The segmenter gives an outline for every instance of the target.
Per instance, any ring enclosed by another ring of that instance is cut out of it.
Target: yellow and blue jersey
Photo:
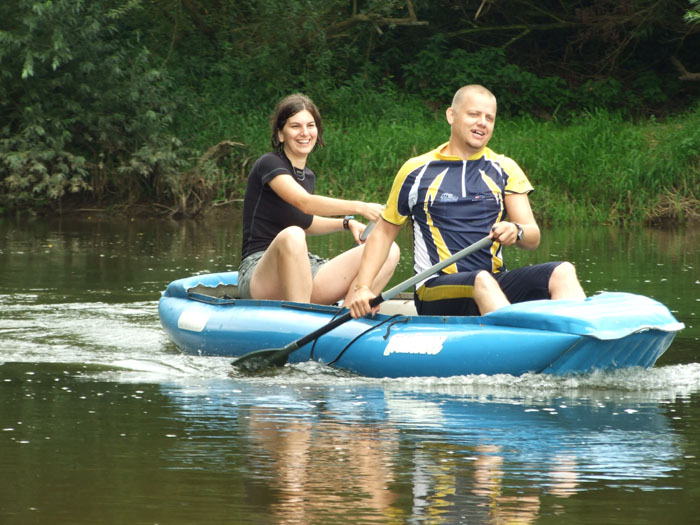
[[[414,270],[418,273],[449,257],[458,251],[486,236],[495,223],[504,220],[505,211],[504,196],[509,193],[528,194],[533,188],[523,171],[512,159],[494,152],[488,147],[467,160],[442,154],[445,144],[429,152],[408,160],[397,173],[383,215],[384,220],[396,225],[403,225],[409,218],[413,218],[414,254]],[[490,246],[444,269],[442,273],[452,273],[484,269],[496,273],[505,270],[500,244],[495,242]]]

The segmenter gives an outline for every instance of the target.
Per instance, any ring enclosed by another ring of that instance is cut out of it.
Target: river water
[[[0,232],[0,523],[145,523],[319,523],[405,523],[454,524],[547,523],[626,524],[698,522],[700,494],[700,235],[692,228],[675,231],[570,227],[545,230],[542,244],[534,254],[514,250],[506,255],[510,266],[553,259],[574,261],[587,294],[603,290],[635,292],[661,300],[686,327],[652,369],[573,377],[525,376],[474,376],[443,379],[369,380],[307,363],[260,378],[231,378],[229,359],[182,355],[166,337],[158,321],[157,300],[168,282],[191,274],[236,269],[240,242],[240,219],[181,222],[104,219],[87,216],[70,219],[1,219]],[[350,246],[349,235],[313,239],[314,251],[331,255]],[[392,284],[411,275],[410,240],[403,235],[399,243],[407,250]]]

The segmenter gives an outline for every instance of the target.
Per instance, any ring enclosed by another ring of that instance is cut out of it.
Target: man
[[[348,305],[353,317],[358,318],[370,313],[369,301],[375,294],[369,289],[402,225],[410,218],[413,222],[414,238],[414,268],[417,274],[487,235],[494,241],[490,246],[459,261],[417,285],[414,297],[418,313],[424,315],[482,315],[512,303],[537,299],[586,299],[573,266],[567,262],[552,262],[506,271],[501,247],[514,245],[533,251],[540,243],[540,232],[529,203],[528,195],[533,189],[525,174],[513,160],[493,152],[487,145],[493,133],[497,107],[496,97],[483,86],[469,85],[459,89],[445,115],[451,127],[450,141],[427,154],[408,160],[397,174],[382,218],[367,241],[356,283],[355,292]]]

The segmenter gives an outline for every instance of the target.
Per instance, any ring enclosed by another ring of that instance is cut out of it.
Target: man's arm
[[[356,282],[356,287],[349,304],[345,305],[350,309],[353,318],[360,318],[371,312],[369,301],[381,292],[381,290],[371,290],[371,285],[388,256],[390,248],[401,228],[381,218],[371,235],[369,236],[365,245]]]
[[[507,194],[505,197],[505,205],[506,211],[509,221],[503,221],[495,224],[490,236],[495,240],[506,246],[515,244],[522,249],[533,250],[538,247],[540,240],[540,231],[533,214],[527,194]],[[518,228],[515,223],[519,224],[523,230],[523,235],[521,240],[517,241]]]

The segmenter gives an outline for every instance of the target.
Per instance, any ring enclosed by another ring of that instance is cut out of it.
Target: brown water
[[[345,375],[309,362],[262,379],[231,379],[229,360],[182,355],[165,337],[157,317],[157,298],[170,280],[197,273],[237,268],[241,223],[75,220],[3,221],[0,229],[0,523],[611,523],[696,523],[700,482],[700,257],[695,231],[622,230],[572,227],[547,231],[538,252],[506,254],[511,265],[562,258],[575,262],[586,291],[619,290],[651,296],[666,304],[686,327],[653,369],[563,378],[540,376],[457,377],[448,379],[372,380]],[[348,235],[313,239],[315,252],[330,255],[350,246]],[[404,257],[393,283],[410,276],[410,256]]]

